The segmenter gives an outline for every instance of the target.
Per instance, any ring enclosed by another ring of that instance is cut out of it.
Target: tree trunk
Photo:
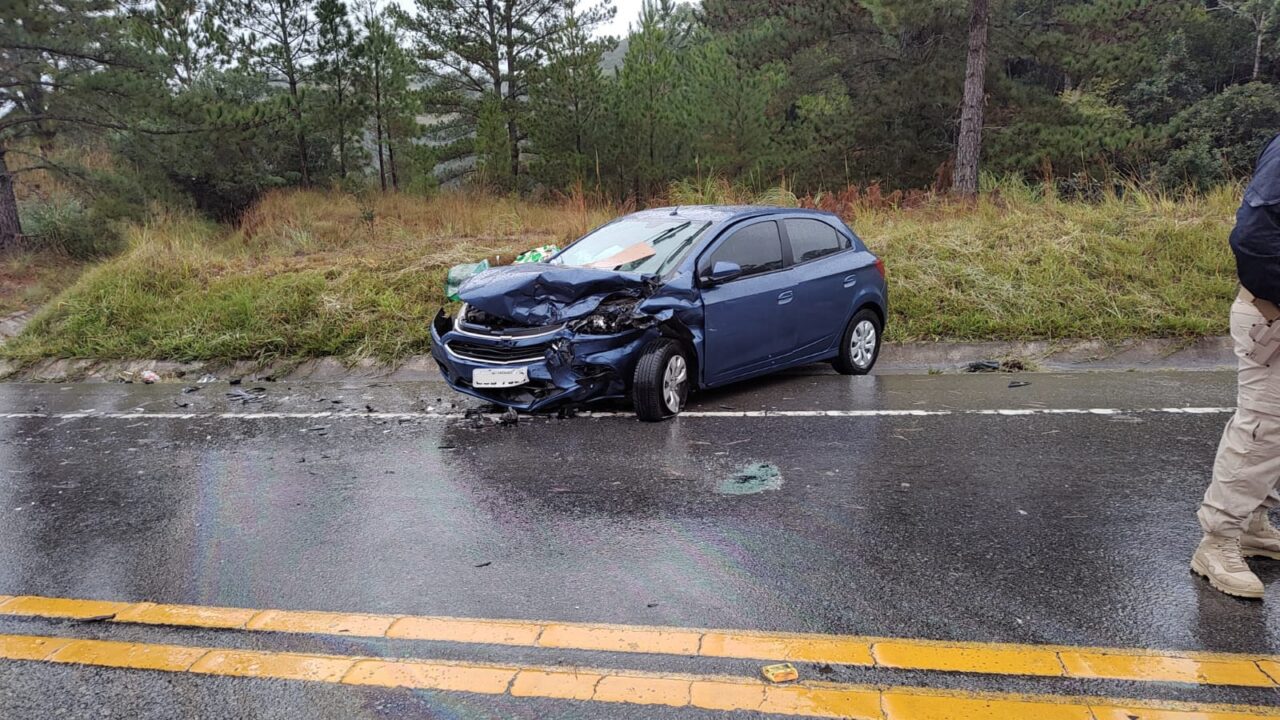
[[[378,159],[378,168],[381,190],[384,194],[387,189],[386,171],[384,165],[383,151],[382,114],[382,101],[380,85],[380,78],[377,74],[379,69],[375,66],[375,80],[374,91],[376,147]]]
[[[513,117],[508,120],[507,126],[510,149],[510,172],[514,189],[518,187],[517,179],[519,175],[520,167],[520,151],[516,121]]]
[[[960,130],[957,147],[955,172],[953,182],[953,192],[965,196],[972,196],[978,193],[979,161],[981,150],[988,40],[989,0],[972,0],[969,33],[969,41]]]
[[[392,186],[394,190],[399,190],[398,176],[394,152],[394,141],[392,135],[392,123],[389,119],[387,123],[386,135],[388,162]]]
[[[346,111],[343,85],[345,80],[339,74],[336,89],[338,120],[338,143],[340,178],[344,181],[347,177],[346,123]]]
[[[296,77],[291,75],[288,80],[293,107],[293,115],[296,126],[296,135],[300,157],[302,186],[310,186],[309,164],[307,148],[297,81]]]
[[[18,249],[22,236],[20,220],[18,213],[13,178],[8,169],[5,160],[6,149],[0,146],[0,253],[10,252]]]
[[[520,158],[519,135],[516,119],[519,101],[519,85],[516,68],[517,62],[514,34],[514,25],[517,20],[514,13],[516,3],[509,0],[505,3],[503,20],[505,37],[506,69],[507,76],[506,85],[507,103],[504,103],[504,110],[507,114],[507,125],[510,159],[510,176],[513,190],[519,188]]]
[[[1263,51],[1265,31],[1265,26],[1260,22],[1257,26],[1257,30],[1255,46],[1255,53],[1252,77],[1252,81],[1257,81],[1260,75]]]

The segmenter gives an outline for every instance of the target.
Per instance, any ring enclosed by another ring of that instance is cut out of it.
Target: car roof
[[[827,217],[833,217],[831,213],[816,210],[775,206],[749,205],[682,205],[647,209],[633,213],[630,217],[645,217],[672,216],[681,217],[693,220],[709,221],[718,224],[742,218],[784,213],[791,214],[804,214]]]

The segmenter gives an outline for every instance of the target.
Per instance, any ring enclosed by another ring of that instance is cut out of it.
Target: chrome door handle
[[[783,292],[778,295],[778,304],[781,305],[789,303],[793,298],[793,291],[788,290]]]

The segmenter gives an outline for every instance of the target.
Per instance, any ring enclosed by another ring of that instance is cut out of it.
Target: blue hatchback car
[[[455,390],[526,412],[629,396],[641,420],[654,421],[679,414],[691,389],[711,388],[794,366],[829,360],[840,373],[867,374],[876,362],[887,315],[885,266],[835,214],[783,208],[710,206],[652,209],[628,215],[594,230],[543,263],[494,267],[466,281],[458,292],[464,304],[454,318],[441,311],[432,324],[432,353],[447,381]]]

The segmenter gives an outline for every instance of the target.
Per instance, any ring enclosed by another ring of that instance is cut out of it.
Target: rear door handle
[[[848,288],[853,287],[857,282],[858,278],[856,274],[846,276],[843,280],[843,287]]]
[[[778,295],[778,304],[781,305],[789,303],[793,298],[793,291],[788,290],[783,292]]]

